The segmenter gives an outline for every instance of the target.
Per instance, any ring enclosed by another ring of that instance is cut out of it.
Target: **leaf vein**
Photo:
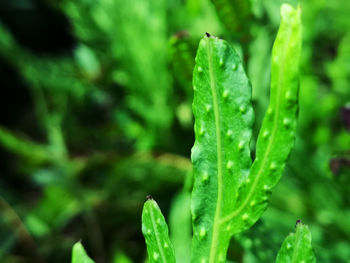
[[[210,84],[213,100],[214,111],[215,123],[215,129],[217,141],[216,145],[217,155],[217,170],[218,168],[217,179],[218,195],[217,199],[214,219],[213,226],[213,233],[209,255],[209,263],[215,263],[215,258],[217,246],[219,231],[218,229],[220,225],[220,223],[222,196],[222,145],[220,127],[220,113],[218,95],[216,84],[216,80],[215,75],[213,63],[213,56],[211,51],[210,42],[208,38],[207,44],[207,48],[210,80]]]
[[[154,230],[157,243],[161,257],[164,263],[168,262],[166,260],[166,258],[164,252],[161,245],[159,235],[157,229],[155,220],[152,207],[150,207],[150,211],[152,226]]]

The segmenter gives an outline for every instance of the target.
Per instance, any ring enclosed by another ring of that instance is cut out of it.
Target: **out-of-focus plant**
[[[158,6],[146,5],[144,10],[137,5],[131,4],[127,10],[121,11],[118,3],[112,6],[110,1],[101,1],[98,5],[85,1],[69,2],[61,1],[52,4],[66,14],[71,20],[78,43],[70,56],[37,56],[19,44],[6,27],[1,24],[0,57],[13,67],[26,82],[34,105],[38,129],[43,136],[42,141],[37,142],[24,132],[17,132],[0,125],[0,142],[3,147],[21,160],[20,168],[23,173],[31,175],[29,182],[38,188],[38,201],[24,209],[24,225],[32,236],[37,240],[52,240],[51,244],[45,242],[39,250],[44,251],[51,250],[50,254],[54,256],[51,246],[61,251],[72,242],[69,237],[62,236],[54,238],[57,232],[68,228],[80,216],[86,227],[92,229],[90,241],[94,250],[94,254],[101,258],[106,258],[103,246],[101,221],[96,211],[108,203],[111,211],[121,211],[127,217],[136,212],[147,192],[163,187],[165,192],[180,185],[188,169],[189,161],[181,156],[169,153],[154,153],[150,151],[158,147],[165,151],[165,145],[170,139],[163,136],[163,143],[159,139],[161,134],[172,134],[168,130],[172,124],[172,105],[168,103],[171,93],[172,84],[167,64],[167,40],[164,22],[166,9],[164,3]],[[16,229],[12,229],[14,238],[3,249],[12,248],[17,238]],[[104,23],[119,24],[117,33],[115,27],[107,27]],[[145,25],[149,19],[155,20],[151,27]],[[86,13],[74,12],[85,7]],[[115,10],[119,11],[124,16],[115,16]],[[119,218],[115,222],[123,225],[123,219]],[[142,48],[130,44],[142,43]],[[132,231],[125,234],[131,239]],[[104,12],[106,17],[97,17]],[[84,108],[89,108],[89,112],[84,113]],[[109,225],[108,220],[103,220],[105,225]],[[146,180],[154,181],[147,185]],[[113,203],[108,200],[120,200]],[[130,54],[128,58],[122,54]],[[1,192],[6,190],[1,187]]]

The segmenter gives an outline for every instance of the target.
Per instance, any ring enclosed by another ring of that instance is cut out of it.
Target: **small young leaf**
[[[295,233],[290,233],[284,241],[280,250],[277,256],[276,263],[315,263],[316,259],[311,245],[311,234],[307,226],[300,222],[297,222],[296,229]]]
[[[169,238],[168,233],[168,227],[164,218],[156,202],[151,198],[150,198],[145,202],[142,214],[142,232],[145,238],[150,263],[175,263],[175,256],[172,244]]]
[[[258,137],[256,149],[256,158],[251,168],[249,176],[245,184],[241,185],[238,194],[237,202],[232,212],[222,220],[222,223],[231,222],[231,230],[233,234],[238,233],[252,226],[261,216],[267,206],[267,201],[273,187],[277,184],[280,179],[287,159],[294,143],[294,139],[298,107],[299,73],[299,59],[301,48],[301,33],[300,8],[295,9],[287,3],[281,6],[281,23],[277,37],[275,41],[272,53],[271,88],[270,103],[266,114]]]
[[[81,243],[82,242],[78,242],[73,246],[72,253],[72,263],[94,263],[94,261],[87,255],[85,250]]]
[[[251,103],[251,86],[245,73],[239,56],[235,50],[225,41],[207,34],[200,42],[197,53],[193,79],[194,93],[193,111],[195,118],[195,143],[192,149],[192,158],[194,173],[194,186],[192,196],[192,216],[194,233],[192,247],[192,262],[222,262],[226,260],[226,254],[229,243],[231,237],[228,224],[220,221],[231,213],[234,207],[238,186],[248,175],[251,163],[249,143],[251,138],[254,115]]]

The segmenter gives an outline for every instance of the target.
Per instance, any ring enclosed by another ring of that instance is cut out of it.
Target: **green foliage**
[[[285,2],[302,7],[303,33],[303,47],[300,58],[300,77],[299,112],[295,146],[284,170],[284,175],[269,197],[269,207],[250,229],[233,235],[227,254],[227,262],[248,263],[273,262],[282,241],[298,217],[311,226],[315,252],[320,262],[346,262],[350,257],[349,191],[350,177],[349,91],[350,79],[349,63],[350,1],[290,0],[168,0],[154,1],[146,0],[128,1],[114,0],[17,0],[0,2],[0,75],[3,92],[0,97],[0,263],[35,262],[70,262],[72,246],[76,240],[83,239],[90,257],[102,262],[144,262],[147,251],[141,234],[139,216],[145,196],[150,193],[156,197],[169,221],[170,237],[174,247],[177,262],[190,262],[191,228],[190,192],[192,187],[190,149],[193,144],[192,79],[197,44],[206,31],[227,41],[239,53],[252,87],[252,106],[255,112],[255,123],[252,130],[250,148],[252,159],[256,159],[258,135],[269,103],[270,78],[277,73],[271,71],[271,51],[280,20],[279,7]],[[242,227],[241,214],[235,218],[239,229],[253,223],[255,218],[252,214]],[[270,178],[277,180],[282,172]],[[241,194],[244,186],[237,186]],[[181,191],[184,179],[187,185]]]
[[[223,219],[232,212],[237,194],[237,188],[248,175],[251,162],[249,145],[251,134],[251,127],[253,123],[253,112],[251,104],[251,87],[245,74],[238,54],[224,41],[208,35],[202,39],[197,52],[193,83],[194,87],[194,95],[193,110],[195,118],[195,128],[196,140],[192,152],[192,159],[194,170],[194,185],[192,197],[192,213],[194,237],[192,251],[192,262],[200,262],[203,258],[213,262],[217,260],[225,260],[226,252],[231,236],[226,234],[230,229],[230,223],[223,223]]]
[[[195,51],[193,47],[193,40],[190,36],[188,32],[183,31],[179,32],[172,37],[170,41],[171,63],[173,68],[174,74],[174,78],[180,83],[184,90],[187,98],[192,98],[192,73],[194,66],[195,62],[193,58]]]
[[[72,253],[72,263],[94,263],[94,261],[87,255],[85,250],[80,241],[73,246]]]
[[[255,162],[251,164],[249,143],[251,139],[254,115],[251,103],[251,87],[237,52],[226,42],[208,34],[201,40],[197,53],[193,80],[194,94],[193,109],[195,120],[195,143],[192,149],[192,158],[194,174],[194,184],[192,196],[193,237],[191,255],[191,262],[225,262],[228,247],[232,236],[252,226],[259,218],[266,207],[271,190],[278,182],[294,142],[295,129],[298,105],[299,71],[299,59],[301,48],[301,31],[300,10],[286,4],[281,7],[282,22],[272,51],[272,68],[270,105],[264,119],[258,139]],[[300,233],[298,225],[295,252],[291,255],[301,254],[312,244],[299,244]],[[158,250],[154,252],[147,235],[148,228],[143,227],[150,258],[153,252],[159,257]],[[163,256],[160,262],[175,261],[172,257]],[[145,203],[144,211],[148,208],[150,200]],[[163,223],[163,218],[157,206],[158,213]],[[280,255],[277,262],[284,262]],[[143,212],[143,225],[146,219]]]
[[[124,132],[138,143],[139,148],[147,150],[156,144],[161,144],[156,139],[161,134],[166,134],[173,117],[172,107],[169,107],[169,98],[172,92],[171,78],[167,68],[166,9],[166,1],[156,1],[158,2],[140,0],[134,1],[121,1],[103,1],[99,3],[91,1],[63,1],[62,8],[74,20],[74,28],[79,36],[90,43],[95,38],[90,32],[82,26],[85,21],[98,30],[99,38],[103,47],[108,49],[110,58],[103,58],[108,64],[113,63],[113,58],[120,63],[117,69],[113,64],[108,65],[111,76],[115,82],[122,85],[129,96],[125,98],[124,105],[132,112],[116,112],[116,118],[122,125]],[[83,5],[88,13],[82,14],[79,10]],[[138,124],[137,119],[142,119]],[[118,9],[118,15],[114,14]],[[162,114],[158,115],[159,110]]]
[[[297,222],[296,227],[295,233],[290,233],[288,237],[284,241],[280,250],[277,256],[276,263],[295,263],[300,262],[311,263],[315,263],[316,259],[311,246],[311,234],[307,226],[300,222]]]
[[[282,5],[281,10],[281,15],[282,19],[279,31],[277,35],[272,53],[271,86],[270,104],[268,108],[257,140],[256,151],[256,156],[248,177],[238,192],[237,203],[232,212],[223,219],[225,221],[233,220],[234,224],[232,232],[237,233],[249,227],[257,221],[266,208],[267,200],[272,188],[277,184],[282,174],[287,159],[294,143],[295,131],[298,107],[299,73],[299,59],[301,47],[301,31],[300,8],[294,9],[289,5]]]
[[[119,251],[115,254],[113,261],[113,263],[132,263],[132,262],[123,252]]]
[[[230,32],[230,33],[234,34],[244,40],[249,36],[248,28],[251,12],[250,1],[238,0],[228,1],[230,0],[211,0],[216,9],[218,15],[225,26]]]
[[[155,144],[158,143],[157,139],[161,133],[166,140],[167,128],[173,117],[169,99],[172,93],[171,88],[171,79],[166,69],[167,55],[166,22],[166,14],[165,9],[166,1],[163,0],[155,2],[148,0],[138,0],[137,2],[133,1],[115,1],[114,4],[120,9],[121,16],[116,16],[111,12],[111,17],[117,18],[112,25],[119,24],[116,28],[118,33],[117,44],[114,51],[116,56],[122,58],[122,64],[129,73],[130,80],[127,86],[130,90],[128,93],[135,96],[128,98],[127,105],[145,120],[146,124],[146,129],[137,137],[142,137],[145,139],[151,135],[157,137],[149,138],[149,142],[144,142],[146,149]],[[148,130],[154,130],[154,133],[149,133]],[[132,28],[133,34],[130,34]],[[139,81],[132,81],[135,79]]]
[[[5,128],[4,127],[0,127],[0,141],[4,142],[3,143],[3,146],[7,148],[12,151],[17,152],[19,156],[25,157],[29,159],[33,159],[35,161],[41,162],[46,160],[50,158],[48,153],[48,149],[44,146],[38,145],[32,142],[22,138],[19,138],[15,136]]]
[[[174,247],[176,258],[176,262],[189,262],[191,250],[192,231],[191,216],[190,206],[191,202],[191,194],[189,189],[187,189],[185,184],[184,189],[175,196],[172,202],[172,208],[170,212],[169,217],[170,238]],[[192,176],[188,176],[188,178],[192,179]],[[192,188],[192,185],[187,187],[188,188]],[[177,230],[181,229],[181,231]]]
[[[210,37],[204,38],[200,43],[196,59],[196,67],[194,71],[194,85],[195,95],[193,107],[196,121],[195,126],[196,141],[192,151],[195,178],[192,202],[193,223],[194,227],[193,260],[200,262],[201,257],[209,259],[209,262],[224,261],[231,236],[248,228],[258,220],[262,213],[266,209],[267,199],[271,190],[279,180],[287,158],[293,145],[297,108],[298,84],[298,60],[301,42],[300,29],[300,10],[294,10],[290,5],[283,5],[281,9],[282,21],[272,54],[272,72],[270,105],[263,123],[257,144],[256,157],[249,173],[251,163],[249,146],[253,116],[251,104],[251,88],[240,63],[238,55],[223,41]]]
[[[171,263],[175,263],[175,256],[172,244],[169,238],[168,231],[168,227],[162,214],[156,202],[150,197],[149,198],[144,205],[142,216],[142,232],[144,236],[146,241],[149,258],[150,263],[156,262]]]
[[[192,82],[192,73],[194,66],[194,62],[193,58],[195,53],[194,39],[190,37],[187,32],[182,31],[176,34],[171,38],[169,52],[170,50],[170,57],[174,80],[180,85],[182,89],[179,89],[177,93],[174,97],[174,101],[178,101],[178,106],[176,110],[178,120],[180,124],[184,127],[188,128],[192,126],[193,120],[191,108],[191,104],[193,99]]]

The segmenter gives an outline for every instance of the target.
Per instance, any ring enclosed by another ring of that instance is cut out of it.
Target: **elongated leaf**
[[[207,34],[200,42],[197,54],[193,80],[194,92],[193,112],[195,117],[195,143],[192,149],[192,159],[194,171],[194,186],[192,196],[192,214],[194,234],[192,248],[192,262],[226,262],[226,253],[231,236],[227,234],[228,223],[220,224],[221,220],[229,215],[234,207],[239,183],[248,176],[251,163],[249,144],[251,138],[254,115],[251,103],[251,87],[243,68],[239,57],[235,50],[229,46],[227,42]]]
[[[297,222],[296,229],[295,233],[290,233],[284,241],[280,250],[277,256],[276,263],[315,263],[316,259],[311,245],[311,234],[307,226],[300,222]]]
[[[168,231],[168,227],[164,218],[156,202],[151,198],[149,198],[144,205],[142,216],[142,232],[144,236],[146,241],[149,258],[149,263],[160,263],[175,263],[175,256],[172,244],[169,238]]]
[[[78,242],[73,246],[72,255],[72,263],[94,263],[94,261],[87,255],[85,250],[81,243],[82,242]]]
[[[281,8],[281,13],[282,19],[278,34],[273,47],[272,56],[271,87],[270,103],[261,128],[258,138],[256,150],[256,158],[253,164],[248,178],[245,183],[241,185],[238,195],[237,202],[232,212],[222,220],[222,223],[230,222],[232,234],[240,232],[250,227],[256,222],[267,207],[267,201],[273,187],[277,184],[280,179],[287,159],[294,143],[294,138],[298,107],[299,74],[298,69],[301,46],[301,33],[300,8],[295,9],[289,5],[285,4]]]

